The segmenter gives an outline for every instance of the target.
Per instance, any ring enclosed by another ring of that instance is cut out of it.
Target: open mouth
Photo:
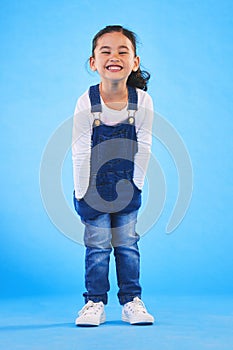
[[[106,66],[106,69],[113,72],[117,72],[123,69],[124,68],[118,65],[108,65],[110,66]]]

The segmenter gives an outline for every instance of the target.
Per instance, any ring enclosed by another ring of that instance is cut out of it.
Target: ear
[[[92,71],[96,71],[97,69],[95,65],[95,61],[94,57],[90,57],[89,60],[90,67]]]
[[[140,57],[138,56],[137,55],[134,59],[134,65],[132,70],[135,72],[137,71],[140,65]]]

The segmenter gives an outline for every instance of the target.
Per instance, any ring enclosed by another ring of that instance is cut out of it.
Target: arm
[[[79,199],[83,198],[87,190],[89,184],[90,170],[91,141],[92,127],[88,105],[85,102],[85,98],[80,98],[77,103],[75,110],[73,121],[72,147],[72,151],[73,173],[74,182],[75,198]]]
[[[135,156],[134,163],[135,161],[134,170],[134,175],[133,180],[136,186],[141,190],[143,187],[147,169],[149,161],[152,142],[152,126],[154,113],[153,110],[153,102],[150,96],[147,94],[144,105],[139,107],[142,114],[143,114],[140,125],[138,126],[137,135],[138,147],[138,151]]]

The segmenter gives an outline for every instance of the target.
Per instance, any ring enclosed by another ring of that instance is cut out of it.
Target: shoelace
[[[133,303],[134,311],[137,312],[144,312],[145,314],[146,310],[144,303],[137,297],[136,296],[133,300],[132,305]]]
[[[87,311],[93,313],[95,313],[96,309],[95,311],[95,306],[97,306],[93,301],[89,300],[87,304],[85,304],[83,308],[80,310],[78,314],[79,314],[79,316],[87,312]]]

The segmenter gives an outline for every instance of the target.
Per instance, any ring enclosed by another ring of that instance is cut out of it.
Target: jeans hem
[[[105,306],[108,302],[108,296],[106,295],[89,295],[86,293],[83,294],[84,298],[86,304],[89,301],[93,301],[95,303],[100,302],[102,301]]]
[[[134,298],[137,297],[141,299],[141,294],[137,293],[139,294],[132,295],[122,296],[117,297],[119,298],[119,301],[120,305],[124,305],[129,302],[133,301]]]

